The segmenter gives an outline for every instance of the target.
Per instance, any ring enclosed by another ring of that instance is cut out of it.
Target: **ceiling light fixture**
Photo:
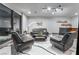
[[[50,11],[51,9],[51,7],[47,7],[47,10]]]
[[[63,11],[63,7],[60,5],[55,8],[49,7],[42,8],[42,11],[46,13],[52,13],[53,15],[57,13],[61,13]]]
[[[28,11],[28,14],[31,14],[31,11]]]
[[[74,15],[78,15],[77,11]]]

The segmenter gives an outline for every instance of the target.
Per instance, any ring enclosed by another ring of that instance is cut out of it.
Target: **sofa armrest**
[[[57,42],[58,43],[62,41],[57,41],[56,39],[52,38],[50,38],[50,41]]]

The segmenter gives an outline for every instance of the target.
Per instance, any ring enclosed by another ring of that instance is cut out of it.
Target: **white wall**
[[[73,27],[78,28],[78,16],[73,16],[75,17],[72,17],[71,23]]]
[[[13,22],[14,24],[14,30],[17,31],[15,30],[19,29],[19,25],[20,19],[19,19],[15,17],[14,18]]]
[[[24,14],[22,14],[22,32],[26,31],[27,29],[27,16]]]
[[[23,15],[23,24],[22,28],[23,26],[23,31],[27,30],[28,32],[28,29],[30,33],[31,32],[33,28],[37,28],[40,27],[35,24],[30,25],[32,26],[28,26],[32,23],[41,22],[43,23],[42,27],[47,28],[48,32],[51,33],[59,33],[59,27],[61,27],[61,24],[59,23],[56,22],[60,20],[64,21],[62,20],[67,20],[69,24],[70,22],[72,25],[72,27],[78,28],[78,17],[31,17],[27,18],[26,15]]]
[[[29,19],[28,24],[29,24],[33,22],[43,22],[43,27],[47,28],[48,32],[51,33],[58,33],[59,31],[60,24],[57,23],[57,21],[62,20],[67,20],[69,23],[70,21],[69,22],[70,18],[66,17],[51,17],[53,18],[45,17],[47,18],[43,17],[29,17],[28,21]],[[33,24],[29,29],[30,31],[34,28],[39,26],[35,26]]]
[[[28,21],[28,25],[30,25],[29,28],[29,32],[31,32],[33,28],[37,28],[41,26],[39,26],[35,23],[39,23],[42,22],[43,23],[41,27],[43,27],[46,28],[47,28],[47,24],[48,20],[45,20],[41,18],[37,18],[36,17],[32,18],[29,18]]]

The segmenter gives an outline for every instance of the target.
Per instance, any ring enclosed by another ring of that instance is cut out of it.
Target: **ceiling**
[[[79,15],[79,3],[5,3],[5,5],[12,9],[25,14],[28,16],[47,16],[45,17],[49,16],[47,17],[52,16],[75,16],[75,13],[78,13]],[[59,5],[61,5],[63,8],[63,12],[58,14],[53,15],[50,13],[44,13],[42,12],[42,8],[49,7],[47,6],[54,8],[55,8]],[[28,11],[31,11],[31,14],[28,14]]]

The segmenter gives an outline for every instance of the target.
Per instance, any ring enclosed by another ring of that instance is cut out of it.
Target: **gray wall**
[[[57,17],[47,18],[41,17],[43,18],[39,17],[31,17],[27,20],[29,20],[28,23],[29,24],[33,22],[43,22],[43,27],[47,28],[48,32],[50,33],[54,32],[52,33],[58,33],[59,31],[60,24],[57,23],[57,21],[62,20],[68,20],[69,22],[69,18],[65,17]],[[37,27],[39,26],[32,25],[30,28],[30,32],[32,29],[32,28]]]

